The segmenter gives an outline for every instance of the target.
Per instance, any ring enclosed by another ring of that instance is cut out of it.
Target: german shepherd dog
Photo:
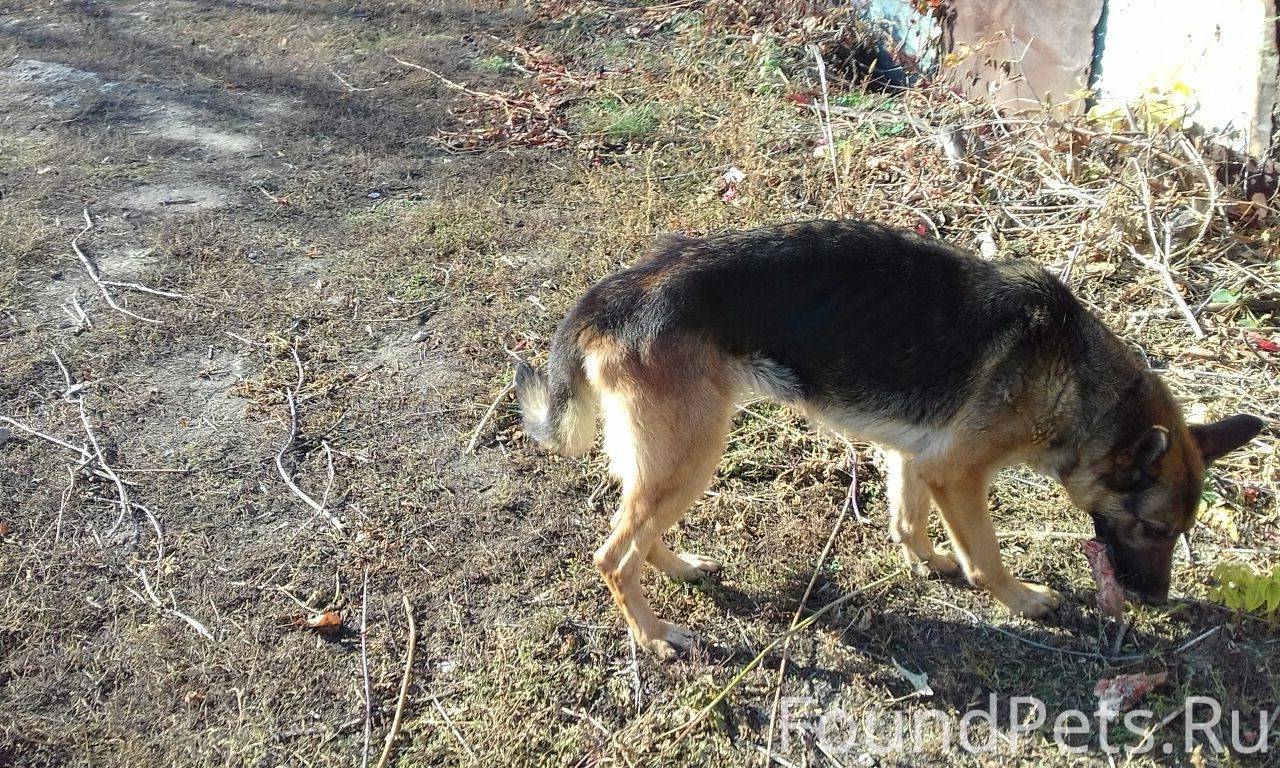
[[[871,223],[847,220],[785,224],[701,239],[675,238],[662,241],[646,259],[594,285],[561,322],[554,337],[546,377],[524,363],[517,368],[516,389],[526,433],[554,452],[576,456],[590,448],[603,411],[606,452],[622,487],[620,507],[594,560],[639,645],[669,658],[695,638],[689,630],[656,617],[640,589],[645,560],[677,581],[699,578],[721,567],[714,559],[671,551],[661,537],[705,491],[721,458],[736,399],[754,393],[793,406],[813,421],[845,435],[875,442],[887,451],[891,535],[916,573],[963,574],[1015,614],[1041,618],[1062,599],[1052,588],[1017,580],[1003,565],[987,504],[988,486],[997,469],[1023,461],[1061,484],[1074,504],[1089,514],[1125,588],[1136,598],[1158,603],[1168,595],[1174,542],[1192,527],[1207,463],[1255,437],[1264,423],[1242,414],[1209,425],[1186,425],[1168,387],[1057,279],[1032,262],[988,262],[937,241]],[[934,546],[926,532],[931,500],[940,512],[955,553]]]

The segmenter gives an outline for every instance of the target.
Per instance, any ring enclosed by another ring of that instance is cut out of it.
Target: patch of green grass
[[[408,276],[400,287],[398,298],[405,302],[414,302],[440,298],[444,293],[444,289],[439,280],[434,277],[420,273]]]
[[[852,91],[847,93],[836,95],[830,99],[832,104],[844,107],[851,108],[896,112],[898,108],[897,102],[891,97],[883,95],[869,93],[862,91]]]
[[[612,138],[629,139],[638,138],[653,132],[657,128],[658,120],[656,109],[647,106],[632,110],[627,110],[619,114],[606,130]]]
[[[45,155],[39,151],[31,142],[3,137],[0,141],[0,174],[10,174],[33,167],[45,160]]]
[[[660,113],[657,107],[651,104],[639,105],[626,104],[617,99],[603,99],[588,105],[582,119],[585,130],[589,133],[602,134],[615,141],[633,141],[647,136],[655,132],[660,124]]]
[[[756,87],[756,93],[770,93],[775,91],[787,81],[783,68],[784,52],[772,38],[766,38],[761,41],[759,58],[757,60],[757,76],[759,81]]]
[[[628,57],[631,53],[631,46],[628,40],[609,40],[600,47],[600,52],[604,59],[609,60],[620,60]]]
[[[392,199],[380,201],[376,204],[357,208],[348,212],[345,216],[350,223],[357,225],[365,225],[375,223],[382,223],[399,220],[424,205],[423,201],[408,199]]]
[[[870,130],[878,137],[895,137],[903,135],[908,131],[908,123],[904,121],[894,121],[894,122],[879,124],[872,124]]]
[[[512,70],[514,67],[505,57],[495,55],[477,59],[474,63],[474,67],[478,70],[495,73],[503,73]]]
[[[5,248],[0,249],[0,310],[11,308],[16,302],[19,292],[18,281],[22,268],[31,269],[37,262],[37,258],[54,252],[54,244],[57,234],[51,218],[42,214],[34,201],[8,197],[0,200],[0,231],[6,239]]]
[[[105,182],[111,181],[122,182],[144,183],[154,177],[161,167],[159,163],[149,159],[135,158],[122,158],[118,161],[100,164],[86,168],[86,178],[94,181]]]
[[[604,665],[592,662],[583,646],[586,637],[580,628],[549,611],[532,616],[520,631],[495,630],[490,637],[455,654],[459,668],[468,673],[457,678],[467,695],[442,701],[441,706],[453,712],[457,728],[487,735],[463,747],[447,728],[441,728],[437,711],[430,708],[406,722],[405,765],[431,765],[444,757],[448,763],[461,764],[471,752],[484,764],[549,764],[605,746],[593,721],[611,723],[625,707],[630,695],[628,679],[614,674]],[[504,671],[500,676],[488,673],[496,661]],[[591,712],[592,718],[574,713]]]
[[[491,248],[503,226],[501,218],[493,209],[485,207],[435,203],[422,200],[393,198],[381,201],[375,205],[358,207],[345,215],[352,230],[362,230],[366,239],[375,239],[389,253],[409,249],[419,256],[427,254],[445,256],[486,252]]]

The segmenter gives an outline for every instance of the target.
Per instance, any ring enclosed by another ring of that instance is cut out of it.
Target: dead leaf
[[[340,611],[327,611],[315,614],[305,619],[303,623],[307,628],[321,630],[325,630],[337,628],[343,624]]]
[[[923,672],[919,673],[914,673],[905,668],[895,659],[891,659],[892,663],[899,674],[912,685],[915,691],[919,696],[926,697],[933,696],[934,692],[928,682],[928,674]]]
[[[1255,348],[1263,351],[1275,353],[1280,353],[1280,344],[1267,337],[1255,332],[1247,332],[1246,337],[1249,344]]]
[[[1085,273],[1099,277],[1107,277],[1113,274],[1117,271],[1117,267],[1114,263],[1107,261],[1088,262],[1084,267]]]
[[[1219,501],[1215,503],[1204,503],[1197,515],[1197,519],[1217,532],[1227,537],[1234,542],[1239,542],[1242,538],[1235,517],[1234,510]]]
[[[13,526],[5,522],[0,522],[0,538],[8,537],[13,531]]]

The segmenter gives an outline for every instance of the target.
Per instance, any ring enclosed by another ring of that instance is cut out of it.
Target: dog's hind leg
[[[931,500],[927,484],[919,476],[910,457],[899,452],[886,450],[887,492],[891,523],[891,538],[901,546],[904,559],[910,568],[919,575],[934,573],[950,576],[960,574],[960,567],[946,549],[935,549],[927,531]]]
[[[722,454],[728,429],[733,392],[707,372],[716,366],[682,360],[684,350],[668,352],[661,370],[623,363],[597,377],[605,419],[605,444],[613,469],[622,481],[621,504],[610,534],[593,558],[639,645],[664,658],[674,657],[678,648],[687,647],[694,637],[691,631],[657,618],[644,596],[639,583],[645,561],[652,560],[667,573],[682,577],[702,568],[667,549],[660,538],[704,492]]]

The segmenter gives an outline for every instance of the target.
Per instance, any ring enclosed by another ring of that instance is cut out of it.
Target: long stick
[[[441,704],[438,697],[434,697],[431,701],[445,722],[451,733],[467,753],[473,762],[477,762],[478,758],[462,734]]]
[[[24,424],[8,416],[0,416],[0,421],[7,423],[31,435],[73,451],[81,455],[82,459],[88,461],[94,458],[93,454],[82,448],[78,447],[58,438],[39,431]]]
[[[360,644],[364,689],[364,733],[361,766],[367,768],[369,759],[369,743],[371,734],[372,720],[371,686],[367,652],[367,602],[368,566],[366,565],[364,571],[362,590]]]
[[[822,112],[818,115],[824,138],[831,161],[835,191],[840,213],[844,213],[844,206],[839,173],[837,152],[830,120],[830,111],[825,66],[820,50],[816,44],[810,44],[810,49],[816,63],[822,94]]]
[[[1156,234],[1149,181],[1141,166],[1135,158],[1131,158],[1132,165],[1139,177],[1139,184],[1143,202],[1144,215],[1149,242],[1157,259],[1148,259],[1138,254],[1132,246],[1127,246],[1132,256],[1138,261],[1159,274],[1176,307],[1186,320],[1196,338],[1202,339],[1205,335],[1194,314],[1180,294],[1172,275],[1169,253],[1171,249],[1171,232],[1166,224],[1163,248]],[[1207,220],[1204,229],[1208,227]]]
[[[390,731],[387,735],[381,755],[375,768],[385,768],[395,740],[399,732],[404,708],[412,675],[412,669],[416,644],[416,626],[411,605],[406,595],[402,601],[409,627],[409,637],[404,670],[398,699]]]
[[[1127,249],[1135,260],[1157,273],[1161,278],[1167,292],[1173,301],[1177,310],[1184,318],[1188,324],[1194,336],[1198,339],[1203,338],[1205,334],[1189,306],[1180,294],[1169,267],[1159,261],[1142,256],[1130,245],[1126,244]]]
[[[468,454],[474,452],[481,433],[484,427],[495,411],[498,406],[514,388],[514,382],[507,385],[489,407],[478,424],[473,433],[465,450]]]
[[[1032,640],[995,625],[988,625],[991,630],[1032,647],[1071,656],[1094,659],[1111,663],[1139,660],[1147,658],[1140,654],[1135,654],[1120,656],[1107,656],[1098,652],[1082,651],[1067,648],[1055,647]],[[983,620],[976,614],[962,607],[940,599],[924,596],[925,600],[951,608],[967,615],[977,624],[984,624]]]
[[[150,510],[140,505],[135,505],[131,503],[125,484],[107,462],[90,424],[82,397],[77,397],[76,401],[81,421],[87,436],[94,450],[94,458],[99,466],[106,475],[115,485],[117,489],[121,506],[121,514],[111,529],[113,532],[125,515],[132,516],[135,506],[142,510],[155,531],[157,551],[157,563],[164,557],[164,547],[162,530],[158,521]]]
[[[791,623],[792,629],[797,625],[825,562],[848,513],[851,507],[861,522],[861,515],[858,509],[856,499],[857,471],[857,455],[850,446],[850,453],[853,477],[850,484],[848,494],[824,547],[821,552],[802,597],[794,613]],[[783,646],[782,659],[779,665],[774,697],[771,709],[765,752],[766,758],[772,757],[772,749],[775,727],[788,660],[788,655],[791,642],[789,637]]]
[[[326,509],[324,505],[317,501],[298,486],[284,466],[283,458],[292,447],[297,437],[298,429],[298,420],[294,389],[290,388],[285,391],[290,414],[290,429],[288,438],[275,457],[275,464],[282,479],[295,495],[318,514],[324,516],[339,531],[344,530],[340,520]],[[298,389],[302,387],[303,375],[303,368],[295,346],[293,356],[298,372]]]

